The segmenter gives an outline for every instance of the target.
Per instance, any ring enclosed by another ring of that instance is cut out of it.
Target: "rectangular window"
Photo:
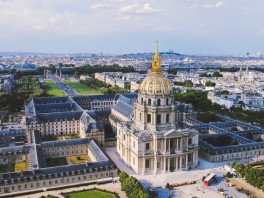
[[[188,154],[188,162],[192,162],[192,154],[190,154],[192,153]]]
[[[188,140],[188,144],[192,144],[192,138],[189,138]]]
[[[150,143],[146,143],[146,150],[149,150],[150,148]]]
[[[166,122],[169,123],[169,114],[166,114]]]
[[[150,168],[150,159],[146,159],[145,162],[145,168]]]
[[[147,123],[151,123],[151,114],[147,114]]]
[[[161,115],[157,115],[157,123],[160,124],[161,122]]]

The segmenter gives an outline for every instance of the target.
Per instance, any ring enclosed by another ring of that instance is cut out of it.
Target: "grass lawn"
[[[81,137],[77,134],[73,134],[69,135],[64,135],[64,138],[67,139],[74,139],[79,138]]]
[[[29,169],[29,163],[27,162],[18,162],[16,163],[15,164],[15,172],[25,171]]]
[[[44,89],[48,92],[46,93],[50,96],[65,96],[65,93],[57,87],[54,81],[52,80],[45,80]]]
[[[69,198],[113,198],[114,196],[113,194],[109,193],[96,190],[91,190],[87,191],[73,193],[69,193],[64,195],[65,198],[65,195],[68,195]]]
[[[64,83],[69,85],[71,88],[75,89],[78,93],[86,95],[97,94],[101,94],[100,92],[96,91],[96,90],[89,87],[83,84],[75,82],[73,82],[70,80],[64,80]]]
[[[66,157],[59,157],[57,158],[48,158],[44,161],[46,161],[46,165],[49,167],[60,166],[69,164],[67,162],[67,161]]]
[[[50,135],[46,135],[41,137],[42,141],[51,141],[62,140],[61,136]]]
[[[80,155],[78,156],[70,156],[69,158],[72,164],[76,164],[90,162],[91,161],[89,157],[86,155]]]

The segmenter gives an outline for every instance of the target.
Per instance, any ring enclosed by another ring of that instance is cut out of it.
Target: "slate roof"
[[[65,121],[66,120],[79,120],[83,113],[83,111],[75,111],[73,112],[61,112],[47,113],[43,113],[39,114],[36,116],[37,120],[38,121],[42,123],[51,122],[59,122],[61,120]]]
[[[24,131],[21,129],[17,130],[13,129],[14,130],[0,130],[0,136],[23,136],[24,135]]]
[[[62,140],[52,141],[42,142],[41,145],[42,148],[49,148],[54,147],[69,146],[85,144],[89,144],[92,139],[90,138],[77,138],[75,139]]]
[[[97,100],[101,101],[108,100],[116,100],[118,96],[115,94],[111,94],[107,95],[91,95],[79,96],[75,96],[74,95],[73,100],[77,102],[77,103],[82,100],[89,101]]]
[[[112,108],[121,114],[127,117],[128,118],[130,118],[133,114],[133,106],[130,105],[126,103],[121,100],[119,101],[118,101],[116,105]]]
[[[65,102],[67,103],[63,103],[43,104],[37,104],[35,105],[36,113],[43,113],[58,112],[75,111],[82,111],[82,109],[75,103],[71,103]]]
[[[33,98],[34,102],[34,104],[44,104],[59,103],[64,103],[68,101],[69,97],[67,96],[62,96],[60,97],[41,97]]]
[[[90,110],[86,111],[88,115],[92,117],[93,119],[97,120],[101,118],[108,118],[111,112],[111,110]]]
[[[24,154],[25,153],[29,153],[31,147],[29,146],[17,146],[13,147],[8,147],[0,148],[0,156],[16,155]]]
[[[93,121],[94,122],[90,122],[87,129],[86,133],[94,132],[93,131],[93,130],[97,130],[101,132],[105,131],[104,130],[101,124],[97,122]]]
[[[45,160],[42,149],[39,145],[35,145],[31,146],[31,147],[29,155],[30,155],[29,161],[30,159],[30,168],[32,169],[45,168],[46,166]]]

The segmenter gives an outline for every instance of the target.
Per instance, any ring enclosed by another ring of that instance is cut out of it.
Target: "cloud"
[[[93,9],[107,8],[112,7],[110,5],[106,4],[93,4],[95,5],[91,5],[90,8]]]
[[[146,3],[142,6],[138,4],[131,4],[121,7],[120,11],[124,13],[139,14],[149,14],[158,13],[162,11],[163,10],[159,9],[153,7],[148,3]]]
[[[216,8],[219,8],[224,6],[225,5],[223,1],[219,1],[221,2],[217,2],[215,5]]]
[[[151,7],[151,5],[147,3],[146,3],[142,9],[138,9],[137,12],[138,13],[143,14],[147,14],[158,13],[162,11],[163,10]]]
[[[121,7],[120,11],[123,12],[129,12],[134,11],[140,6],[137,4],[129,4],[131,5],[127,5],[123,7]]]
[[[219,8],[224,6],[226,4],[222,1],[218,1],[220,2],[212,3],[207,3],[203,5],[203,8],[209,9],[212,8]]]
[[[259,29],[258,34],[264,35],[264,28],[260,28],[262,29]]]

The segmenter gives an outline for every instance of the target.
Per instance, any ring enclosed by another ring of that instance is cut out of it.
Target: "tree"
[[[80,75],[78,71],[74,71],[76,72],[74,74],[76,79],[80,77]]]
[[[125,172],[124,171],[120,172],[119,177],[120,184],[121,182],[122,184],[124,180],[130,176]]]
[[[228,178],[232,178],[234,176],[228,171],[226,175],[224,176]]]
[[[219,72],[214,72],[212,75],[212,77],[223,77],[223,75]]]
[[[217,84],[215,83],[210,81],[206,81],[205,86],[209,87],[213,87]]]

